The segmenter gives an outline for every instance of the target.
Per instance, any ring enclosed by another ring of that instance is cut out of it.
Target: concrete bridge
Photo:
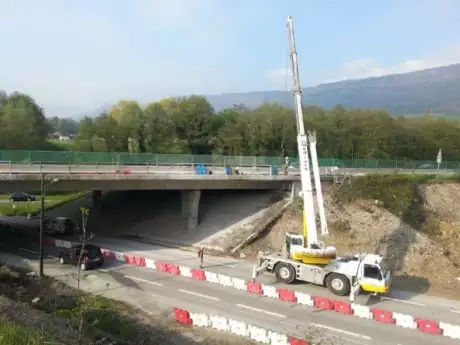
[[[299,189],[300,173],[298,169],[289,168],[287,175],[280,171],[281,175],[273,174],[271,167],[240,167],[240,175],[226,175],[224,167],[209,167],[213,174],[203,175],[198,175],[190,165],[159,166],[139,165],[120,166],[116,165],[68,165],[46,164],[0,164],[0,192],[4,193],[16,191],[39,191],[42,175],[48,181],[56,178],[59,182],[47,185],[47,191],[92,191],[93,209],[97,212],[100,207],[102,199],[102,191],[129,190],[181,190],[181,214],[188,217],[189,228],[195,228],[198,223],[198,208],[202,190],[212,189],[216,190],[235,189],[276,190],[276,189],[289,190],[296,194]],[[320,169],[321,180],[331,180],[340,179],[346,176],[354,176],[372,173],[415,173],[434,174],[438,171],[426,170],[404,170],[387,169],[383,170],[369,169],[340,169],[333,167]],[[441,174],[453,174],[456,170],[440,170]]]

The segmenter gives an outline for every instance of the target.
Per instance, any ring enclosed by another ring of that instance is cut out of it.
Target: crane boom
[[[290,54],[291,66],[293,77],[293,92],[295,104],[295,110],[297,130],[298,134],[297,137],[299,160],[301,175],[301,182],[303,198],[304,214],[304,219],[306,230],[305,236],[308,246],[317,243],[317,234],[311,177],[308,149],[308,140],[305,131],[303,116],[301,93],[299,73],[297,59],[297,54],[295,44],[295,38],[294,34],[293,21],[291,15],[287,19],[287,25],[289,36]]]

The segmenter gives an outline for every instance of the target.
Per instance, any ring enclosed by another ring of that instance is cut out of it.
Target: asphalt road
[[[325,312],[299,305],[294,305],[274,299],[270,299],[214,284],[205,283],[187,278],[162,274],[144,267],[136,267],[116,262],[108,262],[103,269],[85,272],[84,289],[130,303],[143,309],[157,312],[159,307],[168,310],[173,306],[196,312],[201,312],[229,317],[276,331],[296,336],[312,332],[324,336],[340,338],[345,345],[359,344],[406,345],[457,344],[458,342],[445,337],[427,335],[415,330],[408,330],[392,325],[387,325],[331,312]],[[0,261],[29,266],[36,270],[38,254],[31,245],[27,248],[8,246],[4,246],[0,255]],[[46,273],[72,282],[72,278],[68,278],[69,274],[75,273],[75,268],[71,266],[61,266],[53,256],[58,252],[55,248],[46,248],[47,258],[45,265]],[[5,249],[21,257],[5,253]]]
[[[356,303],[380,308],[386,310],[409,314],[414,316],[448,322],[455,324],[460,324],[460,300],[454,301],[421,294],[415,294],[393,289],[389,294],[384,297],[361,295],[357,296]],[[198,261],[195,252],[186,251],[149,244],[98,236],[92,242],[102,247],[116,251],[133,253],[133,255],[179,264],[190,267],[198,268]],[[252,270],[253,264],[247,261],[206,255],[204,269],[214,272],[248,280],[252,279]],[[348,301],[348,297],[335,296],[324,287],[303,283],[299,283],[288,285],[277,282],[275,277],[270,274],[263,274],[256,279],[259,283],[274,285],[281,288],[287,288],[313,295]]]
[[[72,173],[76,174],[89,173],[93,174],[114,173],[117,171],[129,170],[131,174],[196,174],[192,165],[173,165],[169,166],[163,165],[129,165],[125,166],[111,165],[71,165],[49,164],[0,164],[0,174],[25,173],[38,173],[65,174]],[[438,172],[436,169],[408,169],[386,168],[379,169],[365,168],[339,168],[336,172],[340,174],[361,175],[372,173],[392,173],[396,172],[409,173],[434,174],[438,173],[442,175],[455,174],[457,170],[440,169]],[[270,175],[271,167],[265,166],[263,167],[240,167],[240,171],[244,174],[251,175]],[[225,169],[221,166],[216,167],[208,167],[214,174],[225,174]],[[326,175],[331,175],[331,169],[326,167],[322,167],[319,172]],[[300,174],[300,170],[295,168],[289,168],[289,174],[296,175]]]

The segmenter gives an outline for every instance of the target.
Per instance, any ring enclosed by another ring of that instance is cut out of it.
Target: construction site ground
[[[430,294],[448,298],[460,299],[460,183],[446,182],[444,183],[433,183],[411,184],[411,200],[407,198],[407,190],[402,192],[399,188],[409,188],[402,186],[384,188],[390,196],[380,195],[386,202],[377,199],[347,198],[348,193],[359,186],[345,186],[343,191],[336,186],[326,186],[324,193],[326,214],[329,226],[329,237],[322,239],[329,245],[334,245],[340,255],[353,254],[361,252],[379,253],[387,257],[395,276],[393,287],[399,290]],[[260,250],[266,251],[283,249],[285,232],[301,232],[302,226],[300,206],[302,200],[294,200],[280,218],[257,239],[241,251],[247,258],[254,258]],[[398,203],[397,197],[408,199]],[[392,204],[391,199],[397,201]]]

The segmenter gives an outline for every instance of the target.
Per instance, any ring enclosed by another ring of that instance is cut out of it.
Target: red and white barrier
[[[325,298],[287,289],[276,289],[276,287],[225,275],[188,267],[136,256],[107,249],[101,249],[104,257],[137,266],[144,266],[162,273],[176,275],[217,284],[271,298],[275,298],[324,310],[328,310],[365,319],[375,320],[377,322],[391,324],[410,329],[417,329],[422,332],[437,335],[442,335],[455,339],[460,339],[460,326],[444,322],[440,322],[414,317],[410,315],[372,308],[354,303],[350,304],[344,301],[329,300]],[[288,338],[283,335],[262,331],[256,326],[246,325],[236,320],[230,320],[224,321],[216,316],[212,319],[208,315],[191,313],[188,317],[195,326],[206,327],[212,326],[217,329],[226,330],[242,336],[248,336],[255,340],[269,344],[278,345],[288,344],[293,345],[308,345],[308,342],[294,338]],[[45,237],[44,242],[49,245],[64,248],[68,248],[78,243]],[[182,323],[187,322],[187,317],[179,309],[175,318]]]
[[[460,326],[454,325],[449,323],[441,322],[439,324],[440,329],[442,329],[443,333],[444,336],[449,337],[453,339],[460,339]]]
[[[191,325],[199,327],[207,327],[216,329],[220,331],[228,332],[243,337],[249,338],[264,344],[277,345],[310,345],[308,341],[303,340],[287,336],[287,335],[255,325],[247,323],[220,315],[209,315],[202,313],[197,313],[178,308],[173,308],[174,315],[177,322],[186,325]]]
[[[262,284],[262,287],[263,295],[267,297],[274,298],[279,298],[279,296],[276,287],[268,285],[266,285]]]

